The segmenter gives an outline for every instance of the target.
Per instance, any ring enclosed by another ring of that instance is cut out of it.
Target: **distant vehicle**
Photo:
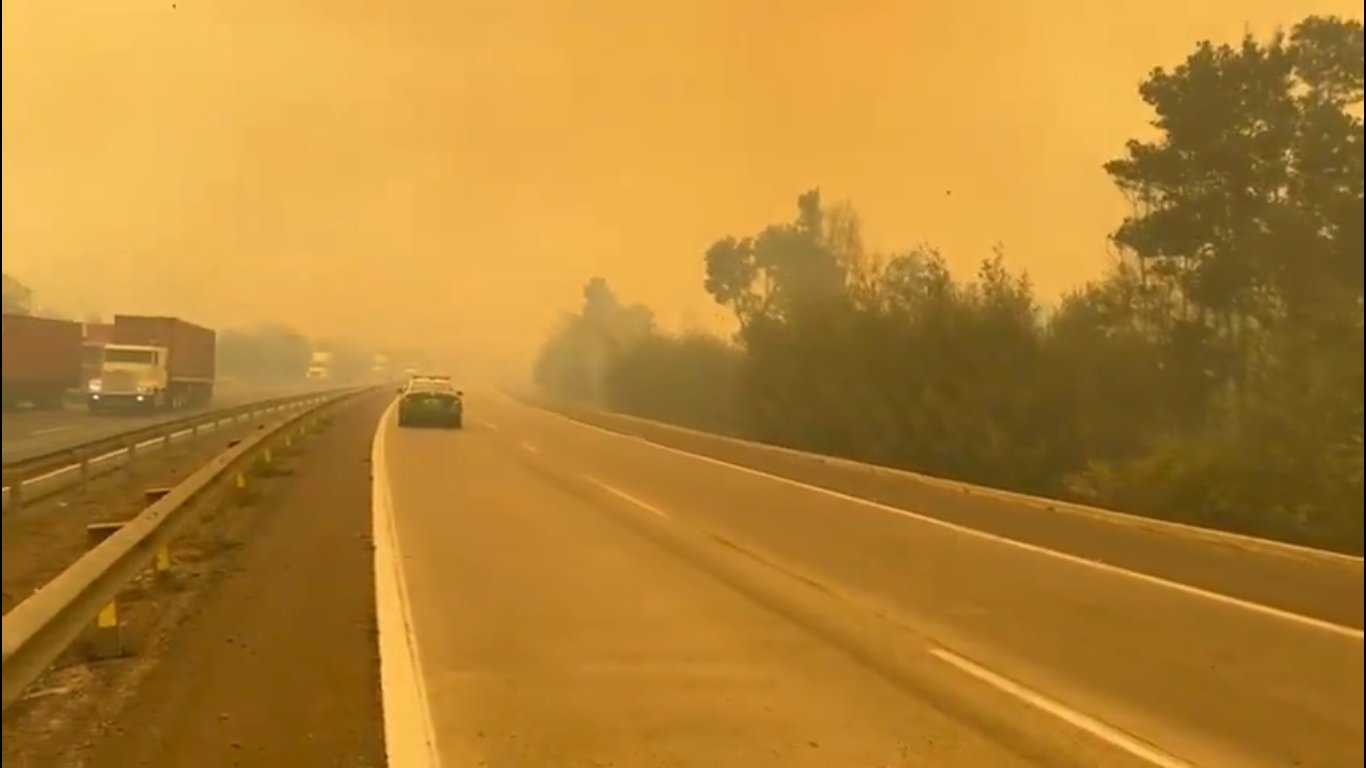
[[[63,407],[67,392],[80,386],[82,379],[82,362],[83,346],[81,324],[75,322],[23,314],[4,313],[3,318],[3,338],[0,348],[3,352],[3,404],[6,410],[27,402],[35,408],[56,409]]]
[[[333,377],[334,357],[331,351],[313,351],[310,356],[310,362],[305,377],[310,380],[321,381],[329,380]]]
[[[443,382],[449,384],[452,380],[451,376],[447,375],[430,374],[422,373],[414,373],[408,375],[404,386],[407,387],[432,382]]]
[[[99,376],[90,380],[87,386],[87,403],[92,414],[125,409],[156,411],[208,406],[212,401],[216,371],[216,332],[177,318],[148,316],[115,315],[111,341],[103,346]]]
[[[463,393],[447,381],[429,380],[413,382],[403,388],[398,407],[398,427],[403,428],[427,426],[451,429],[463,429]]]

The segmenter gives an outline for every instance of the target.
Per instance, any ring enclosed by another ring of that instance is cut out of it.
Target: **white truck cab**
[[[317,381],[325,381],[331,379],[333,375],[333,354],[329,351],[315,351],[311,353],[309,366],[306,373],[306,379]]]
[[[92,405],[112,407],[123,406],[140,406],[152,409],[167,407],[166,399],[170,377],[167,363],[169,351],[166,347],[122,344],[106,344],[103,348],[99,374],[87,383],[88,396]]]

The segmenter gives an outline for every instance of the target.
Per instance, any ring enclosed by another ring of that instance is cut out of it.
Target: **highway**
[[[140,597],[135,624],[193,602],[182,627],[163,630],[127,661],[100,664],[97,686],[66,669],[5,725],[5,754],[42,764],[121,768],[128,765],[554,768],[813,768],[942,766],[956,768],[1345,768],[1363,765],[1363,645],[1358,631],[1104,565],[1063,553],[962,527],[960,507],[924,503],[910,514],[860,500],[849,479],[839,492],[608,432],[488,391],[469,394],[465,431],[397,430],[386,391],[343,413],[249,509],[217,516],[197,534],[206,553],[185,563],[195,577]],[[1243,551],[1245,573],[1261,573],[1263,552]],[[1056,525],[1077,537],[1074,518],[1059,514]]]
[[[1360,766],[1363,759],[1363,658],[1361,638],[1246,606],[903,516],[766,476],[663,450],[492,395],[474,395],[467,432],[390,430],[382,437],[397,538],[432,731],[445,765],[955,765]],[[385,693],[392,712],[403,695],[397,682]]]
[[[4,414],[0,449],[3,453],[3,462],[7,464],[101,439],[123,432],[177,419],[216,408],[225,408],[257,401],[307,392],[317,388],[309,383],[301,383],[297,386],[268,388],[239,384],[223,387],[216,394],[212,408],[148,415],[112,415],[95,417],[76,407],[58,411],[21,411]]]

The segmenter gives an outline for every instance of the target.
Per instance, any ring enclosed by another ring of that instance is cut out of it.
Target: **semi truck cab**
[[[333,373],[333,354],[329,351],[315,351],[311,353],[309,366],[306,372],[306,378],[315,381],[322,381],[331,380]]]
[[[112,410],[118,408],[141,408],[152,410],[183,407],[185,403],[171,402],[168,362],[169,348],[158,346],[119,344],[106,344],[104,348],[98,377],[91,379],[88,384],[88,402],[92,410]]]

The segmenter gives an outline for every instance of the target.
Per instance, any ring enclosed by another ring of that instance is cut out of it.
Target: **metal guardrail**
[[[264,416],[313,404],[322,399],[356,389],[348,388],[329,392],[319,392],[274,398],[197,414],[137,428],[13,463],[4,468],[4,484],[0,509],[5,513],[16,511],[23,505],[46,497],[128,464],[142,454]]]
[[[261,408],[345,391],[346,387],[339,387],[332,390],[321,390],[273,396],[229,406],[206,409],[198,409],[188,414],[177,416],[173,413],[152,423],[144,423],[116,433],[103,435],[79,444],[24,457],[4,464],[4,470],[7,486],[9,477],[14,474],[27,475],[69,464],[72,452],[106,451],[124,447],[125,441],[132,439],[139,441],[157,436],[169,429],[182,429],[208,419],[225,417]],[[118,416],[111,416],[99,422],[117,423]]]
[[[247,488],[253,473],[272,462],[272,451],[289,444],[315,427],[328,407],[372,391],[370,387],[322,396],[312,396],[307,406],[292,410],[270,427],[241,440],[168,491],[131,520],[100,533],[100,541],[78,560],[3,617],[3,709],[8,709],[83,633],[119,633],[116,602],[121,591],[153,565],[160,572],[170,567],[169,546],[183,524],[218,494]]]
[[[1155,532],[1273,555],[1336,563],[1361,564],[1363,556],[1102,508],[1079,503],[984,486],[889,466],[864,462],[759,442],[732,435],[720,434],[646,418],[604,410],[536,394],[509,390],[498,390],[502,395],[528,406],[548,411],[602,429],[651,440],[620,425],[631,425],[742,448],[751,451],[783,456],[847,470],[903,479],[914,482],[1047,511],[1068,513],[1110,523],[1120,523]]]

